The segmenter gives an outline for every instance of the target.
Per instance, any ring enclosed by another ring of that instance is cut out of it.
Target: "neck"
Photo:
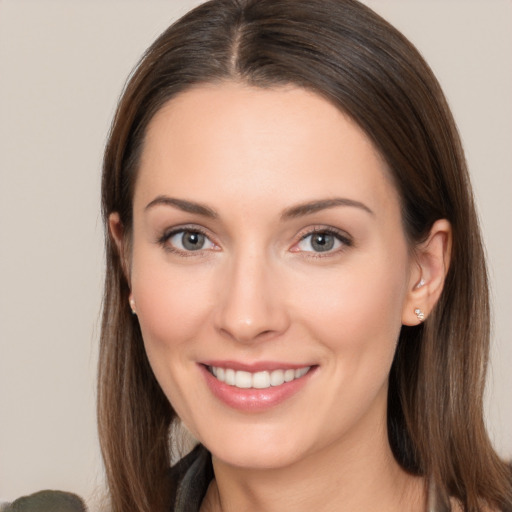
[[[371,511],[388,512],[406,510],[410,512],[421,512],[425,510],[425,487],[422,479],[408,474],[398,464],[392,454],[388,441],[385,415],[376,433],[375,422],[365,436],[359,427],[358,432],[349,434],[335,444],[330,445],[285,467],[266,469],[257,469],[233,467],[213,457],[215,479],[209,488],[201,510],[205,512],[232,512],[242,510],[249,512],[275,512],[283,510],[329,512],[340,512]]]

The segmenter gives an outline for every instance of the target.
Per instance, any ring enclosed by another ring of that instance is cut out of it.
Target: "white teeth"
[[[302,368],[300,369],[296,369],[295,372],[295,379],[297,379],[303,376],[307,373],[308,369],[309,368]]]
[[[225,372],[225,378],[224,382],[229,385],[234,386],[236,382],[236,372],[232,369],[226,369]]]
[[[262,389],[270,387],[271,382],[270,381],[270,376],[269,372],[265,371],[261,371],[254,374],[253,373],[252,380],[252,387],[260,389]]]
[[[235,371],[234,369],[211,366],[209,368],[211,372],[219,381],[224,382],[229,385],[244,389],[254,388],[259,389],[265,389],[274,386],[279,386],[286,382],[290,382],[294,380],[302,377],[310,370],[310,366],[297,369],[290,369],[284,370],[280,369],[272,371],[263,371],[252,373],[245,371]]]
[[[289,382],[295,379],[295,370],[291,369],[289,369],[284,372],[284,378],[285,382]]]
[[[285,372],[282,370],[276,370],[270,373],[270,385],[273,386],[277,386],[281,385],[285,382],[284,375]]]
[[[235,386],[239,388],[251,388],[252,386],[252,376],[250,372],[242,371],[236,371],[236,377]]]

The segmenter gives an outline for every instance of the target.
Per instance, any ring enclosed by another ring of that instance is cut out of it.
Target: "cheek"
[[[297,305],[301,311],[301,315],[311,330],[315,332],[318,339],[323,340],[329,350],[334,351],[340,356],[350,356],[350,362],[363,358],[368,365],[386,363],[391,363],[401,327],[402,309],[406,294],[406,259],[396,255],[392,265],[386,257],[377,262],[371,259],[359,259],[354,263],[329,274],[325,279],[318,280],[316,284],[311,282],[302,282],[302,293],[295,297],[302,297]]]
[[[142,258],[135,258],[132,273],[132,290],[136,302],[137,312],[148,356],[153,352],[173,351],[181,344],[195,337],[205,322],[205,318],[208,314],[208,306],[211,286],[208,278],[200,272],[180,269],[168,264],[161,258]]]
[[[362,264],[332,275],[322,288],[304,285],[300,309],[305,328],[323,348],[321,364],[330,383],[326,388],[324,398],[330,419],[327,436],[338,436],[340,429],[344,430],[375,409],[372,405],[379,403],[384,408],[389,373],[394,356],[401,327],[401,312],[406,290],[404,267],[395,264],[384,272],[385,266]]]
[[[135,257],[132,269],[132,291],[136,301],[137,313],[147,356],[155,376],[166,396],[179,416],[188,424],[194,424],[186,419],[195,417],[192,405],[201,398],[194,396],[196,383],[190,377],[194,371],[196,355],[195,351],[197,346],[193,341],[201,337],[209,312],[210,280],[198,272],[185,271],[172,266],[155,258],[137,260]]]

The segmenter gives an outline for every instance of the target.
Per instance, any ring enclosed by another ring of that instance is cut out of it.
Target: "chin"
[[[267,470],[284,468],[291,465],[297,461],[300,457],[297,450],[290,452],[279,447],[268,447],[256,446],[246,449],[231,451],[228,447],[224,446],[219,451],[212,451],[212,455],[219,460],[228,465],[239,468],[257,470]]]
[[[202,442],[215,458],[230,466],[249,469],[277,469],[289,466],[297,462],[306,456],[310,443],[305,439],[301,439],[297,436],[290,436],[290,429],[284,429],[252,428],[248,426],[237,433],[226,429],[218,436],[206,435]]]

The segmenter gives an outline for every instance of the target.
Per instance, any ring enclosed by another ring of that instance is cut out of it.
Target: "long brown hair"
[[[435,483],[443,502],[454,495],[468,512],[488,506],[506,509],[512,506],[510,471],[492,450],[483,421],[483,396],[489,344],[488,286],[482,244],[465,160],[455,124],[436,77],[410,42],[379,16],[356,0],[213,0],[200,5],[166,30],[146,52],[125,88],[116,113],[105,152],[102,189],[103,213],[106,232],[106,275],[99,369],[99,429],[113,512],[168,510],[170,489],[165,477],[170,459],[169,429],[176,415],[156,381],[146,357],[137,318],[131,314],[128,302],[129,286],[121,259],[108,233],[108,216],[118,211],[128,240],[131,231],[133,193],[146,127],[156,112],[172,97],[196,84],[234,80],[264,88],[290,83],[316,92],[353,118],[371,138],[389,166],[401,199],[405,232],[412,246],[425,238],[436,219],[449,219],[453,230],[452,260],[440,301],[424,324],[417,327],[403,327],[391,371],[388,401],[389,440],[397,461],[409,472],[426,476]]]

